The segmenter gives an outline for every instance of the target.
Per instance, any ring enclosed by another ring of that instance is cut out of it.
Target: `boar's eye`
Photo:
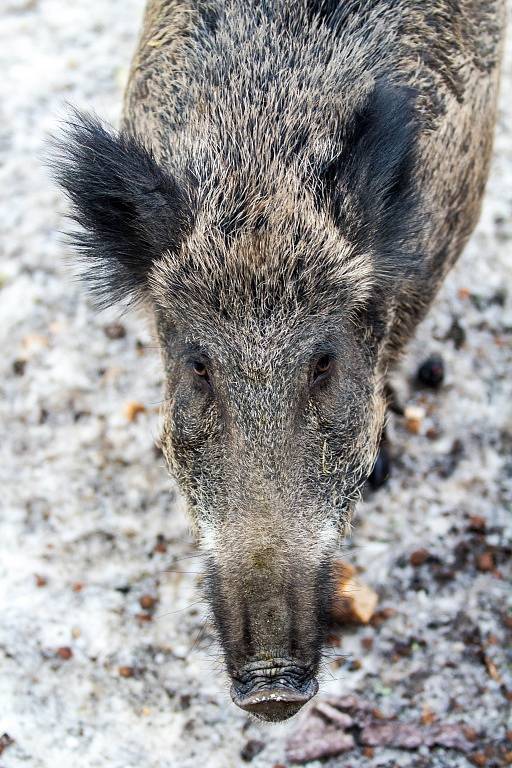
[[[209,383],[209,377],[208,370],[206,366],[203,362],[199,360],[195,360],[192,364],[193,371],[196,378]]]
[[[317,359],[314,369],[313,374],[313,383],[316,383],[326,379],[330,372],[331,372],[333,360],[329,354],[325,354]]]

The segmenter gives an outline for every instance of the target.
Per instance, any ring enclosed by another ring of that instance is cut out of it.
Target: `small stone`
[[[506,765],[512,765],[512,751],[508,751],[503,755],[503,759]]]
[[[81,582],[77,581],[72,584],[72,591],[76,593],[77,593],[81,592],[84,586],[83,582]]]
[[[66,661],[71,659],[73,655],[72,649],[69,647],[61,647],[57,649],[56,653],[59,658]]]
[[[452,323],[449,329],[444,338],[446,340],[452,340],[456,349],[458,350],[465,344],[466,338],[466,333],[464,328],[459,322],[458,317],[453,317]]]
[[[442,357],[436,354],[433,354],[422,363],[419,368],[417,374],[418,383],[422,385],[433,389],[437,388],[443,383],[444,377],[444,363]]]
[[[46,586],[47,584],[47,579],[44,577],[40,575],[36,574],[35,577],[36,582],[36,586],[40,588]]]
[[[157,603],[157,599],[150,595],[146,594],[139,598],[139,603],[142,609],[148,611],[153,610]]]
[[[363,756],[370,759],[374,757],[375,751],[372,747],[367,746],[363,748]]]
[[[428,439],[432,441],[436,440],[440,437],[440,433],[438,429],[436,427],[432,426],[426,430],[425,434]]]
[[[141,623],[147,623],[151,622],[153,618],[151,614],[149,613],[139,613],[137,614],[136,615],[136,619]]]
[[[119,675],[124,678],[129,678],[133,677],[135,673],[135,669],[133,667],[129,666],[121,666],[118,670]]]
[[[474,742],[477,741],[478,737],[478,732],[473,727],[469,726],[464,726],[463,729],[464,734],[468,741]]]
[[[24,375],[26,367],[26,360],[20,359],[18,359],[13,362],[12,367],[13,373],[18,376],[20,376]]]
[[[136,420],[139,414],[144,413],[146,409],[144,405],[135,401],[130,401],[125,404],[124,411],[124,416],[130,423]]]
[[[494,570],[495,565],[493,556],[491,552],[487,551],[477,556],[476,562],[476,566],[479,571],[484,572],[489,572]]]
[[[418,567],[424,564],[428,559],[430,555],[429,551],[423,548],[421,548],[411,553],[409,560],[411,565],[414,567]]]
[[[124,338],[126,335],[126,330],[124,326],[120,323],[116,322],[112,322],[104,326],[103,330],[107,338],[114,340]]]
[[[474,753],[470,758],[471,761],[474,765],[479,766],[485,766],[487,763],[487,758],[484,752],[477,752],[479,753]]]
[[[255,739],[251,739],[245,744],[240,753],[241,758],[246,762],[252,761],[258,754],[262,752],[265,747],[265,743],[259,740]]]

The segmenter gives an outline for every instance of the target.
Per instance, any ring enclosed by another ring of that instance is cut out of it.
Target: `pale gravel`
[[[158,359],[140,317],[125,315],[126,338],[110,341],[102,329],[117,313],[96,314],[64,266],[66,250],[58,233],[65,207],[41,161],[44,143],[71,103],[95,111],[113,123],[118,120],[123,86],[142,14],[143,0],[3,0],[0,16],[0,331],[3,352],[0,364],[0,730],[16,740],[0,757],[1,768],[186,768],[196,765],[227,768],[241,765],[240,750],[249,738],[260,738],[267,746],[251,763],[258,768],[284,762],[284,742],[296,726],[293,721],[274,727],[252,723],[232,704],[209,623],[198,639],[206,609],[198,592],[200,566],[180,501],[155,449],[162,378]],[[441,351],[448,367],[445,386],[422,403],[432,410],[419,436],[409,434],[397,418],[391,426],[395,467],[390,485],[361,505],[346,556],[365,570],[364,578],[380,592],[381,604],[398,612],[379,628],[347,631],[340,652],[363,663],[358,671],[326,660],[322,691],[341,694],[354,690],[405,721],[417,720],[426,705],[445,722],[466,721],[482,733],[482,742],[499,744],[511,724],[509,702],[462,636],[464,627],[477,627],[483,639],[496,634],[500,642],[488,649],[509,691],[512,686],[510,646],[501,618],[510,600],[510,562],[499,565],[502,578],[475,570],[472,561],[443,586],[436,582],[428,565],[414,573],[408,562],[409,552],[424,546],[448,563],[459,540],[475,541],[466,531],[468,514],[486,516],[490,543],[504,548],[511,543],[512,334],[512,47],[509,41],[492,173],[479,228],[411,347],[396,381],[404,401],[413,403],[426,396],[410,384],[416,365],[429,351]],[[448,749],[416,753],[377,749],[372,760],[355,752],[329,761],[328,766],[470,766],[467,757]],[[147,592],[159,596],[155,620],[140,626],[138,598]],[[463,442],[463,456],[450,477],[438,473],[456,438]],[[445,335],[455,315],[468,333],[465,345],[458,351]],[[413,638],[413,655],[392,661],[395,644]],[[147,408],[134,422],[127,421],[124,407],[133,400]],[[152,553],[158,533],[169,539],[167,554]],[[71,646],[74,656],[65,662],[54,655],[58,647]],[[138,668],[135,678],[122,678],[117,670],[124,664]],[[430,441],[423,432],[435,423],[441,435]],[[23,376],[13,373],[14,360],[27,361]],[[374,650],[363,650],[361,637],[374,636]],[[504,290],[505,306],[488,300]],[[462,298],[465,287],[481,299]],[[37,587],[36,574],[48,581]]]

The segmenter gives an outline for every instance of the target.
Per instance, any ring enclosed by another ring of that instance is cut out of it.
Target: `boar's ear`
[[[355,111],[338,138],[340,150],[336,158],[326,165],[320,175],[324,192],[330,201],[335,219],[357,246],[366,251],[370,247],[389,267],[389,259],[398,267],[408,268],[407,261],[415,258],[410,256],[411,244],[421,226],[415,182],[416,150],[420,126],[416,108],[416,90],[405,86],[396,86],[383,77],[377,81],[360,108]]]
[[[178,249],[190,225],[190,204],[184,187],[158,166],[151,153],[135,138],[125,133],[116,134],[108,130],[95,118],[75,112],[73,121],[69,123],[62,139],[53,142],[52,159],[55,177],[72,203],[71,218],[80,225],[81,231],[72,233],[71,239],[82,263],[82,275],[100,305],[105,306],[128,298],[137,299],[144,295],[148,273],[154,261],[165,251]]]

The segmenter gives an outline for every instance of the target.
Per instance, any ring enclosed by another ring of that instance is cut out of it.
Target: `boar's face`
[[[378,84],[332,142],[316,142],[314,157],[305,157],[308,142],[284,141],[290,151],[285,157],[267,147],[262,169],[248,153],[225,163],[202,146],[203,157],[180,161],[162,168],[136,138],[125,133],[115,136],[93,120],[76,115],[56,175],[74,205],[74,216],[83,229],[74,239],[86,267],[85,275],[99,299],[108,302],[130,295],[142,300],[153,314],[167,374],[162,447],[187,499],[197,531],[207,554],[209,596],[233,685],[232,696],[236,704],[266,720],[289,718],[317,691],[316,676],[331,593],[331,562],[339,533],[347,527],[358,490],[371,469],[384,416],[383,381],[385,353],[396,295],[417,267],[411,253],[413,126],[407,93]]]
[[[273,281],[271,276],[258,288],[250,278],[251,264],[240,265],[244,253],[254,261],[254,247],[274,254],[279,246],[271,235],[256,245],[254,236],[235,240],[222,261],[232,262],[232,269],[214,270],[197,285],[203,259],[197,261],[192,288],[180,265],[173,258],[164,258],[153,274],[160,339],[167,370],[167,387],[163,439],[164,451],[187,499],[209,563],[209,594],[233,684],[232,695],[237,704],[267,719],[281,719],[294,713],[316,690],[316,675],[331,593],[330,566],[339,531],[345,529],[360,485],[370,471],[383,418],[383,400],[376,371],[376,349],[370,329],[364,331],[365,313],[357,311],[345,291],[346,282],[330,285],[322,272],[312,285],[302,278]],[[320,251],[325,230],[315,244]],[[211,242],[204,252],[213,253]]]

